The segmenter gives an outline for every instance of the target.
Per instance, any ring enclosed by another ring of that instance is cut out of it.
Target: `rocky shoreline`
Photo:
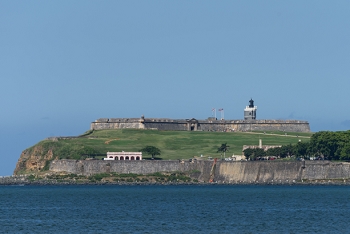
[[[232,185],[230,186],[239,185],[253,185],[257,186],[262,185],[279,185],[283,186],[304,185],[327,185],[350,186],[350,179],[344,179],[322,180],[311,180],[294,181],[296,180],[288,181],[268,181],[264,182],[252,181],[238,181],[230,182],[220,181],[216,181],[212,183],[200,181],[196,182],[192,181],[188,182],[179,181],[157,182],[154,181],[150,182],[144,182],[136,181],[138,182],[116,181],[86,181],[70,179],[63,180],[47,179],[31,179],[27,176],[21,175],[23,176],[14,176],[0,177],[0,186],[17,186],[38,185],[42,186],[59,185],[128,185],[132,186],[143,185]]]

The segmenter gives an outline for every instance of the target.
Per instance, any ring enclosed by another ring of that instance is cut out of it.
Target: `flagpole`
[[[224,110],[225,109],[221,108],[217,111],[219,111],[221,116],[221,120],[225,119],[224,118]]]

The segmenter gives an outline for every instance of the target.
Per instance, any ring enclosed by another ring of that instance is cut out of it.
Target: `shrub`
[[[35,180],[35,176],[34,175],[30,175],[26,178],[28,178],[28,180],[33,181]]]
[[[111,175],[107,173],[101,173],[99,174],[95,174],[89,177],[89,180],[92,180],[101,181],[103,178],[108,177]]]
[[[52,160],[47,160],[45,163],[44,168],[43,166],[42,170],[45,171],[49,170],[50,164]]]
[[[163,175],[163,174],[159,172],[156,172],[149,175],[159,177],[165,177],[165,175]]]

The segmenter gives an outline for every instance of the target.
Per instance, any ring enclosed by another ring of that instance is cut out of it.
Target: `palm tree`
[[[227,145],[227,143],[225,143],[223,144],[218,148],[217,152],[221,152],[222,153],[223,151],[224,155],[224,159],[225,157],[225,153],[230,150],[229,149],[230,146]],[[222,157],[222,154],[221,155]]]

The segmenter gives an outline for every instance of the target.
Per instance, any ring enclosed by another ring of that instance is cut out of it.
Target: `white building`
[[[107,152],[107,158],[102,159],[104,160],[142,160],[142,152],[126,152],[122,151],[124,152]]]

